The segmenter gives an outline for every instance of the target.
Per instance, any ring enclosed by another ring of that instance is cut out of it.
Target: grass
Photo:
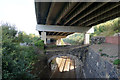
[[[101,52],[104,50],[100,49],[98,50]]]
[[[101,56],[105,56],[108,57],[110,56],[104,53],[102,53]]]
[[[101,44],[101,42],[98,42],[98,44]]]
[[[113,64],[116,65],[120,65],[120,59],[115,59],[117,60],[114,60]]]

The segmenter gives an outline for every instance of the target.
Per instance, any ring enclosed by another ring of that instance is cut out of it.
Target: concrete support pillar
[[[41,32],[41,40],[44,40],[44,44],[46,44],[46,32]]]
[[[61,38],[56,41],[56,45],[61,45]]]
[[[89,44],[90,42],[90,34],[89,33],[85,33],[84,45],[85,44]]]

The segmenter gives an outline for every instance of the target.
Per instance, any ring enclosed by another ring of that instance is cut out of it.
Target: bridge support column
[[[90,34],[88,33],[85,34],[84,44],[89,44],[90,42]]]
[[[61,45],[61,38],[56,41],[56,45]]]
[[[41,32],[41,40],[44,40],[44,44],[46,44],[46,32]]]
[[[93,33],[94,33],[94,27],[93,27],[89,29],[85,34],[84,44],[89,44],[90,42],[90,34]]]

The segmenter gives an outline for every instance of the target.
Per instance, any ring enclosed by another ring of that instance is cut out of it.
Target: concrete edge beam
[[[51,38],[56,39],[65,38],[67,36],[46,36],[46,38]]]
[[[87,27],[73,26],[62,26],[48,25],[36,25],[36,30],[40,31],[53,32],[53,31],[56,32],[77,32],[82,33],[87,31],[92,27]]]

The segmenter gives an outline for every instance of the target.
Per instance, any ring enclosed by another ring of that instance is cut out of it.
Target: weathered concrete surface
[[[37,25],[36,28],[38,31],[45,31],[49,32],[47,31],[53,32],[51,31],[56,32],[80,32],[80,33],[88,31],[90,28],[91,27],[86,27],[72,26],[60,26],[56,25],[58,26],[54,25]]]

